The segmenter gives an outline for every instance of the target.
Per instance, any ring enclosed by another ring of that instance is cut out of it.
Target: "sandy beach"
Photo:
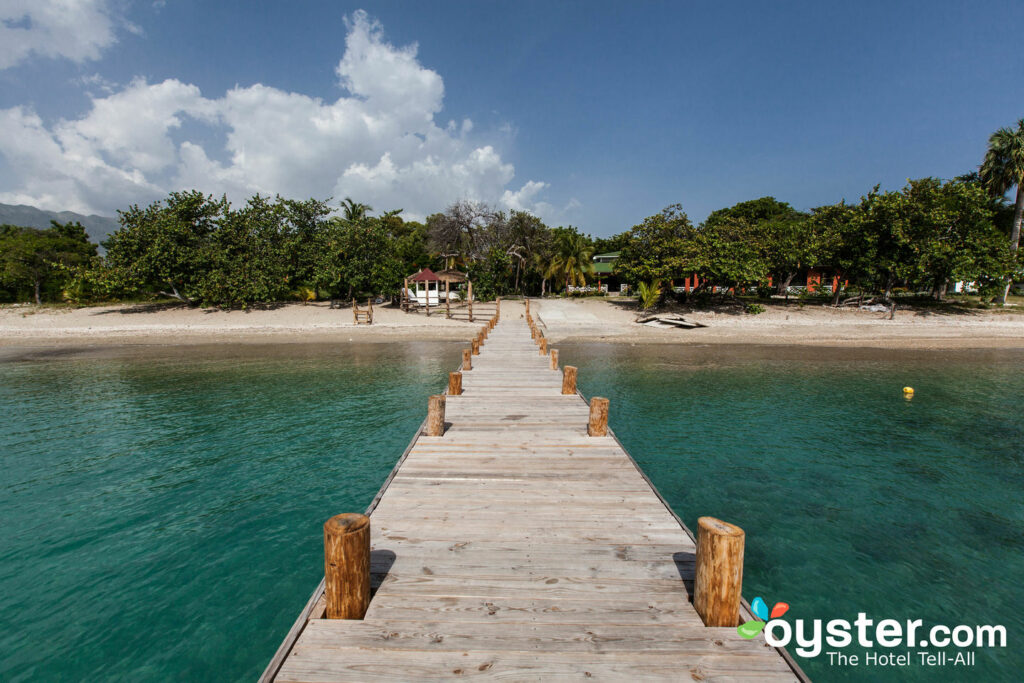
[[[1024,347],[1024,310],[943,312],[902,310],[890,321],[887,314],[856,309],[834,309],[818,305],[779,304],[756,316],[740,312],[684,311],[685,318],[707,326],[692,330],[652,327],[636,323],[635,303],[629,301],[591,299],[577,300],[531,300],[531,309],[552,342],[608,342],[642,344],[746,344],[850,346],[882,348],[993,348]],[[294,303],[264,309],[227,311],[165,304],[120,305],[76,308],[0,306],[0,346],[90,345],[123,343],[140,344],[185,344],[219,342],[314,342],[337,341],[364,342],[396,340],[467,340],[494,306],[480,303],[475,310],[477,322],[468,322],[465,309],[458,310],[459,319],[446,319],[443,312],[408,314],[390,306],[376,306],[374,325],[354,325],[350,308],[331,309],[326,302],[306,304]],[[503,301],[502,315],[521,317],[525,312],[522,301]]]

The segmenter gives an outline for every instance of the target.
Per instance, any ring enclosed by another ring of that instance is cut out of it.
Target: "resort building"
[[[597,280],[598,291],[602,291],[610,293],[614,290],[616,292],[624,291],[624,286],[619,277],[614,272],[614,267],[621,254],[620,250],[596,255],[592,257],[594,271],[593,272],[594,276]]]

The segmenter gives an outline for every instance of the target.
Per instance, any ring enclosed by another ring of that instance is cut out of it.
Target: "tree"
[[[525,211],[512,211],[508,220],[508,239],[510,243],[506,249],[506,254],[515,262],[515,272],[513,290],[521,292],[522,277],[534,262],[535,256],[546,244],[549,240],[549,229],[539,218]]]
[[[615,272],[621,275],[630,285],[637,286],[640,282],[674,278],[699,269],[699,259],[695,249],[698,235],[681,206],[674,203],[657,214],[648,217],[630,230],[615,267]]]
[[[567,228],[556,228],[553,249],[545,277],[553,280],[558,279],[564,281],[567,294],[570,286],[585,286],[587,275],[592,275],[594,268],[592,259],[593,253],[593,248],[588,238],[571,226]]]
[[[405,274],[402,262],[396,254],[395,243],[379,219],[365,218],[357,221],[330,220],[320,268],[321,280],[329,290],[339,293],[345,292],[347,299],[357,295],[374,295],[395,290]]]
[[[371,206],[362,203],[358,203],[349,197],[345,197],[341,204],[344,220],[357,221],[367,217],[368,213],[373,210]]]
[[[490,249],[498,245],[506,227],[504,215],[482,202],[463,200],[454,203],[447,208],[444,213],[431,215],[426,219],[431,249],[442,254],[459,254],[467,262],[485,259]]]
[[[134,205],[125,211],[119,211],[120,229],[110,235],[104,243],[108,265],[122,272],[126,281],[131,282],[140,290],[154,290],[161,294],[190,304],[198,298],[201,279],[209,267],[203,260],[207,254],[205,247],[210,236],[216,230],[219,220],[231,210],[225,196],[218,200],[194,190],[187,192],[172,192],[166,200],[156,202],[144,208]]]
[[[473,293],[475,298],[484,301],[489,301],[496,297],[507,293],[512,264],[509,256],[502,248],[495,247],[490,250],[483,259],[477,260],[469,266],[468,273],[473,285]]]
[[[801,267],[812,265],[815,258],[815,245],[806,214],[795,210],[788,204],[770,196],[739,203],[730,208],[717,210],[709,216],[701,230],[712,231],[729,222],[734,228],[728,232],[738,239],[749,242],[756,252],[748,255],[749,259],[759,258],[762,263],[733,263],[731,270],[748,277],[763,278],[762,271],[766,270],[778,292],[783,295],[788,291],[789,285]]]
[[[902,192],[904,199],[904,218],[913,246],[913,281],[922,286],[930,288],[934,297],[942,300],[950,280],[978,281],[1007,275],[1010,260],[1006,242],[995,222],[998,208],[976,178],[961,178],[945,183],[933,177],[910,181]]]
[[[51,220],[51,227],[43,230],[9,225],[0,226],[0,279],[14,288],[31,288],[35,303],[41,305],[44,288],[49,282],[59,287],[58,279],[62,282],[68,278],[68,269],[84,263],[96,255],[96,245],[90,242],[84,228],[78,222],[62,224]]]
[[[995,196],[1003,196],[1013,187],[1017,188],[1014,206],[1014,216],[1010,234],[1009,247],[1015,258],[1019,248],[1022,219],[1024,221],[1024,170],[1024,119],[1019,119],[1016,130],[1002,127],[990,136],[986,154],[980,168],[981,178],[988,190]],[[1012,277],[1007,280],[1001,301],[1004,305],[1013,281]]]

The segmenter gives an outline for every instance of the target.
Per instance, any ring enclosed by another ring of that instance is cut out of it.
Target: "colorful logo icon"
[[[756,597],[751,604],[751,609],[757,620],[745,622],[737,627],[737,631],[743,638],[751,639],[757,636],[764,628],[768,620],[780,617],[786,613],[789,609],[788,603],[782,602],[777,602],[773,607],[770,613],[764,600],[760,597]]]

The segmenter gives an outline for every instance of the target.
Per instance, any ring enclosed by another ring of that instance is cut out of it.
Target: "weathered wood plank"
[[[797,676],[786,660],[760,640],[743,640],[734,629],[706,628],[691,604],[696,549],[691,537],[612,435],[588,436],[589,407],[577,393],[563,394],[563,373],[539,353],[522,318],[498,323],[461,376],[461,394],[446,396],[443,436],[418,435],[372,511],[370,568],[374,593],[364,621],[322,620],[322,601],[311,608],[313,617],[291,648],[277,676],[278,681],[446,680],[467,676],[534,680],[596,678],[619,680],[794,680]]]

